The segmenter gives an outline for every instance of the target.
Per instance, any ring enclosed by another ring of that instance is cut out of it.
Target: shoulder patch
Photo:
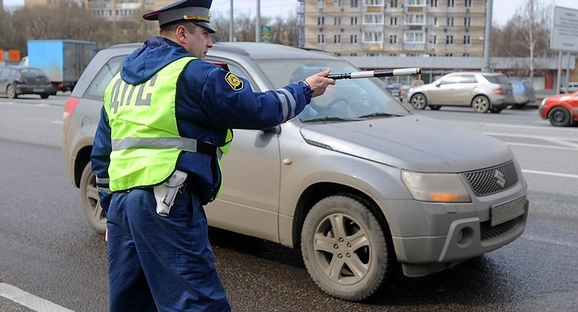
[[[225,75],[225,79],[226,81],[233,90],[237,91],[243,89],[243,80],[242,80],[234,74],[230,72]]]

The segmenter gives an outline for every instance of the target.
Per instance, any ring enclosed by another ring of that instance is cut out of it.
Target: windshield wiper
[[[311,119],[303,120],[303,122],[307,122],[324,121],[350,121],[359,120],[357,119],[346,118],[335,116],[323,116],[325,117],[320,117]]]
[[[383,112],[376,112],[374,113],[368,114],[360,116],[358,117],[360,118],[364,118],[381,117],[400,117],[403,115],[387,113]]]

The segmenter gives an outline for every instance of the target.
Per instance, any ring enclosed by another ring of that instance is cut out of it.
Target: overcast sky
[[[261,7],[261,15],[273,17],[280,16],[286,16],[291,14],[296,15],[297,1],[293,0],[261,0],[260,9]],[[493,22],[503,26],[507,21],[514,14],[517,9],[526,0],[493,0]],[[240,13],[253,15],[256,10],[256,0],[234,0],[234,11]],[[217,13],[228,16],[230,11],[230,0],[213,0],[212,9],[213,14]],[[543,0],[543,3],[553,3],[554,5],[561,6],[578,10],[578,0]],[[22,6],[25,0],[3,0],[5,7],[16,6]],[[482,0],[474,0],[476,3]]]

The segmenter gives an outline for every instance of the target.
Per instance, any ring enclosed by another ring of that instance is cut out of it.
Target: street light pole
[[[260,28],[261,28],[260,21],[260,0],[257,0],[256,15],[256,29],[255,36],[256,34],[255,42],[260,42],[260,37],[261,33]]]
[[[491,54],[491,45],[492,23],[493,0],[486,0],[486,15],[485,24],[484,47],[484,60],[482,70],[484,72],[491,72],[490,62]]]
[[[234,35],[233,24],[234,24],[233,20],[234,16],[233,11],[233,0],[230,0],[230,14],[229,31],[229,41],[232,42],[234,41]]]

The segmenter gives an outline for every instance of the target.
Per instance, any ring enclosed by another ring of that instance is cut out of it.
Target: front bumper
[[[485,203],[475,199],[472,203],[451,204],[419,202],[408,200],[390,201],[388,212],[393,218],[388,218],[390,225],[394,247],[398,261],[402,264],[404,275],[412,277],[424,276],[447,269],[469,259],[477,257],[506,245],[522,235],[525,228],[528,213],[529,201],[525,198],[526,189],[519,186],[517,191],[511,190],[507,197],[487,196],[489,200]],[[523,200],[524,210],[523,214],[491,227],[490,207],[500,203],[512,201],[518,199]]]

